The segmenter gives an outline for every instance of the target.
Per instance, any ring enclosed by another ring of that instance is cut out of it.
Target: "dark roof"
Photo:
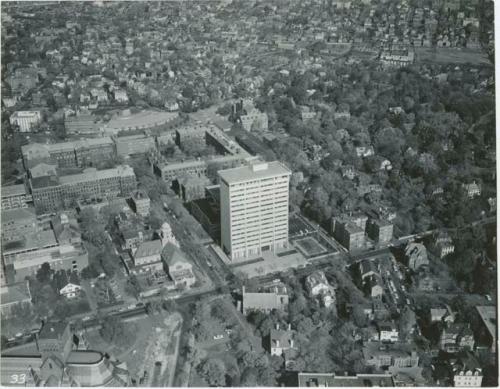
[[[78,351],[73,351],[68,355],[67,363],[72,364],[95,364],[102,360],[103,356],[101,352],[89,350],[76,350]]]
[[[169,267],[173,266],[176,262],[189,263],[184,254],[178,247],[173,244],[169,242],[170,243],[167,243],[163,249],[162,254],[162,258],[166,263]]]
[[[206,199],[198,199],[192,201],[209,220],[212,224],[216,224],[220,222],[220,216],[213,205]]]
[[[41,339],[45,338],[46,339],[57,339],[61,338],[68,325],[68,323],[64,322],[47,322],[42,328],[39,334],[39,338]]]
[[[30,179],[31,183],[32,188],[41,188],[59,185],[59,181],[58,177],[54,176],[41,176],[43,177],[38,177]]]

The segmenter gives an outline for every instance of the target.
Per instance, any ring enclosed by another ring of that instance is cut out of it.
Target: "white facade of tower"
[[[268,250],[274,251],[288,247],[289,178],[291,174],[290,170],[280,163],[276,162],[262,163],[220,171],[221,233],[221,241],[223,250],[228,254],[231,260],[238,261],[257,256]]]

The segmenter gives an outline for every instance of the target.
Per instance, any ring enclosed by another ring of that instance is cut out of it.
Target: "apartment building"
[[[391,241],[393,236],[393,224],[386,220],[380,219],[372,219],[368,224],[367,232],[369,237],[379,243],[386,243]]]
[[[136,178],[133,169],[127,165],[123,165],[112,169],[101,170],[99,171],[94,168],[88,168],[83,173],[59,177],[55,176],[34,178],[30,179],[30,183],[34,204],[37,211],[51,211],[69,206],[78,200],[85,200],[105,198],[111,198],[119,196],[126,196],[136,189]]]
[[[363,230],[357,225],[349,219],[344,218],[340,217],[335,220],[334,225],[334,237],[345,247],[349,250],[354,250],[363,248],[365,244],[365,234]]]
[[[289,187],[290,170],[275,160],[268,163],[257,163],[247,166],[219,171],[221,208],[221,228],[222,248],[229,256],[231,260],[236,261],[259,255],[264,251],[275,251],[288,246],[288,221]]]

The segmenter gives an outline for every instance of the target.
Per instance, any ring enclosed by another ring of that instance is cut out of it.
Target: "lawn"
[[[132,322],[125,322],[124,324],[129,327],[133,326],[134,332],[134,336],[129,337],[119,346],[107,343],[101,336],[98,329],[93,329],[85,332],[85,336],[89,343],[91,349],[109,353],[112,356],[118,359],[118,360],[127,362],[128,368],[132,376],[139,373],[140,364],[137,361],[144,361],[146,357],[146,350],[149,337],[153,330],[153,324],[149,316]]]

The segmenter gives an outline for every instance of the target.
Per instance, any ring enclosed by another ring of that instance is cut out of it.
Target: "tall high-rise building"
[[[221,225],[221,236],[222,248],[229,256],[231,260],[235,261],[257,256],[268,250],[275,251],[288,246],[288,217],[289,195],[289,178],[292,172],[279,162],[275,161],[267,163],[256,163],[252,165],[219,171],[220,183]]]

